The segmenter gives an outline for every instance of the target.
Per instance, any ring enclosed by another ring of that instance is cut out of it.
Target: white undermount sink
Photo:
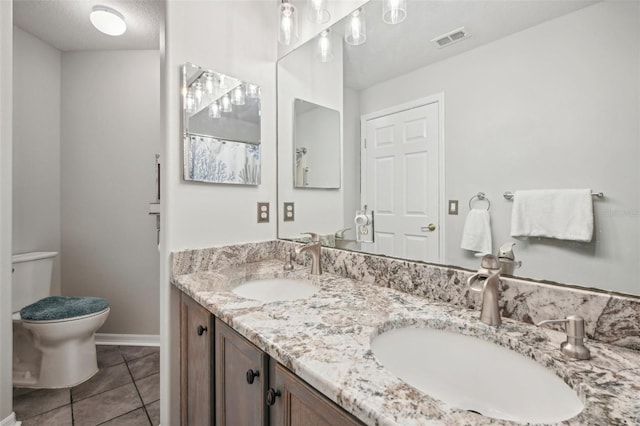
[[[492,418],[531,423],[554,423],[572,418],[583,410],[584,405],[573,390],[552,372],[531,360],[515,352],[480,339],[451,332],[427,328],[400,328],[383,333],[372,340],[371,347],[378,361],[400,379],[429,395],[457,408],[472,411]]]
[[[315,294],[319,289],[307,281],[302,280],[283,278],[273,278],[271,279],[264,279],[249,281],[238,286],[231,290],[237,295],[249,299],[258,300],[263,302],[288,301],[308,298]]]

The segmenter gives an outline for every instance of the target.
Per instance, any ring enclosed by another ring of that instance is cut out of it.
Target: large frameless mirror
[[[182,68],[184,175],[185,180],[213,183],[256,185],[260,184],[261,132],[261,107],[259,86],[221,73],[206,69],[187,63]]]
[[[640,3],[622,1],[520,2],[470,1],[447,2],[407,0],[406,19],[393,26],[384,21],[382,1],[371,0],[329,29],[278,60],[278,188],[280,201],[295,203],[295,221],[279,216],[278,237],[292,240],[309,231],[320,233],[330,245],[399,258],[478,269],[479,261],[472,251],[460,248],[470,209],[489,209],[494,255],[504,245],[515,241],[514,254],[522,264],[513,275],[640,295],[640,280],[637,269],[640,257],[640,193],[637,188],[640,170]],[[594,235],[590,242],[534,237],[510,237],[514,201],[503,194],[520,190],[586,188],[604,197],[593,196]],[[341,188],[310,191],[291,184],[298,150],[290,123],[295,97],[339,111],[341,122]],[[354,220],[366,210],[375,212],[373,225],[365,229]],[[360,230],[375,238],[357,238]],[[331,42],[331,56],[321,56]]]
[[[293,135],[295,150],[294,169],[294,182],[296,188],[316,188],[335,189],[340,187],[340,171],[341,167],[340,158],[341,149],[340,134],[340,115],[339,111],[300,99],[294,99],[294,128]]]

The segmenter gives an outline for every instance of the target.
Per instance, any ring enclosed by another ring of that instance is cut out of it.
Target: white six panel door
[[[375,236],[372,251],[379,254],[431,262],[439,262],[440,258],[438,217],[439,211],[439,140],[439,106],[436,102],[366,121],[366,167],[363,192],[367,195],[364,202],[374,213]],[[430,224],[436,225],[434,230],[428,230]]]

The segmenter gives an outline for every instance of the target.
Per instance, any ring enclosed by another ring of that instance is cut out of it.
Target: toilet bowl
[[[18,387],[41,388],[62,388],[74,386],[88,380],[98,371],[95,341],[95,332],[105,323],[110,311],[108,303],[105,299],[93,297],[75,297],[49,296],[40,298],[45,292],[42,288],[47,277],[46,293],[49,293],[53,258],[57,253],[32,253],[14,256],[14,272],[13,287],[14,291],[13,322],[13,385]],[[26,302],[32,302],[25,306],[19,306]]]

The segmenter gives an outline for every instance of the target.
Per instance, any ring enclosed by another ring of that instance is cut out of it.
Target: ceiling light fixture
[[[364,12],[362,8],[360,8],[350,14],[346,21],[345,34],[344,38],[346,43],[350,45],[358,45],[363,44],[366,40],[366,26],[364,18]]]
[[[90,15],[90,20],[94,27],[105,34],[113,36],[119,36],[125,33],[127,27],[123,15],[114,9],[104,6],[94,6]]]
[[[283,0],[279,8],[279,27],[278,42],[284,45],[290,45],[296,42],[298,38],[297,13],[295,7],[287,0]]]
[[[232,92],[231,99],[231,103],[234,105],[244,105],[245,103],[245,95],[241,85],[240,83]]]
[[[400,23],[406,19],[407,13],[407,5],[406,0],[385,0],[383,4],[383,21],[388,24],[396,24]]]

